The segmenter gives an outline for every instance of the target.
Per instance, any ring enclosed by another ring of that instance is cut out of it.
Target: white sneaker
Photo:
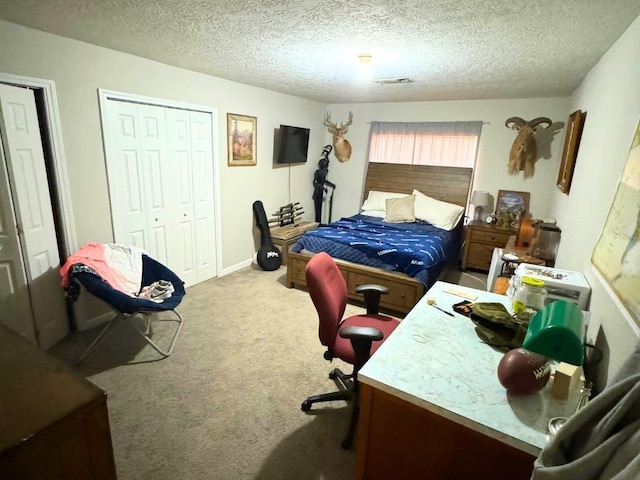
[[[153,289],[155,290],[150,293],[150,299],[156,302],[161,302],[168,298],[173,294],[167,290],[163,290]]]
[[[172,293],[176,290],[175,289],[170,281],[164,280],[158,280],[160,281],[156,282],[159,287],[165,289],[170,292]]]

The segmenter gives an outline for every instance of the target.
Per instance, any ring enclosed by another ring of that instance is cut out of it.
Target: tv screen
[[[310,129],[285,125],[280,125],[279,140],[279,147],[277,159],[277,163],[303,163],[307,161],[309,139]]]

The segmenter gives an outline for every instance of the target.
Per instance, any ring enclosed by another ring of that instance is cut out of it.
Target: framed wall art
[[[568,194],[570,189],[573,174],[580,141],[586,115],[586,113],[576,109],[569,117],[562,154],[560,167],[557,180],[557,186],[563,193]]]
[[[227,113],[228,161],[228,166],[255,166],[257,163],[257,118],[252,116],[242,115]]]
[[[505,228],[518,229],[522,218],[529,211],[530,196],[529,192],[503,190],[499,190],[496,202],[496,210],[495,214],[496,222],[496,226]]]

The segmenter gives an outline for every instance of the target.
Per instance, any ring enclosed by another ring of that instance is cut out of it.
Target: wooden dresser
[[[517,230],[504,228],[478,221],[479,222],[471,222],[467,227],[462,264],[462,271],[471,268],[488,272],[494,248],[503,248],[507,243],[510,236],[517,234]]]
[[[42,351],[22,337],[0,324],[0,478],[25,480],[40,479],[54,480],[79,479],[105,480],[116,479],[116,474],[106,402],[106,393],[76,373],[64,363]]]

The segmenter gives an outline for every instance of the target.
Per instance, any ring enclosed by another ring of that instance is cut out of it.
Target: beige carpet
[[[162,361],[125,365],[129,362],[152,360],[158,355],[123,324],[110,333],[78,370],[107,393],[110,422],[118,479],[194,479],[249,479],[344,480],[353,478],[354,453],[340,449],[340,443],[346,431],[350,412],[344,401],[322,404],[305,413],[300,410],[300,404],[307,396],[334,390],[336,385],[326,376],[333,366],[349,367],[337,360],[331,364],[322,358],[324,350],[317,337],[317,316],[306,290],[285,288],[286,268],[269,273],[252,266],[221,278],[214,279],[189,288],[179,310],[186,320],[173,354]],[[70,363],[98,332],[93,330],[71,335],[50,351]],[[166,347],[173,322],[164,322],[154,333],[154,340]],[[479,289],[484,275],[464,275],[448,279]],[[347,314],[361,313],[363,308],[348,305]]]

